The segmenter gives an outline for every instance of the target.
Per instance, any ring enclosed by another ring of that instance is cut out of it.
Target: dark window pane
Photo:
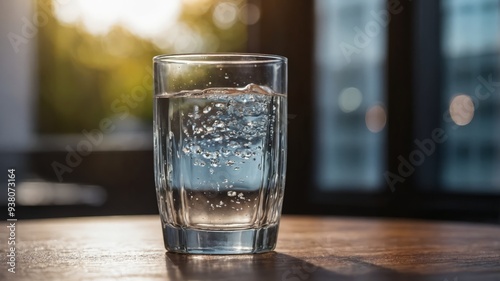
[[[443,0],[442,5],[443,24],[442,29],[442,50],[444,61],[444,75],[442,101],[442,107],[443,113],[449,111],[451,118],[443,118],[442,124],[449,137],[447,141],[443,146],[441,183],[445,189],[470,192],[485,192],[500,191],[500,159],[497,148],[500,143],[500,136],[497,132],[500,127],[500,102],[499,95],[500,79],[499,75],[500,59],[500,0]]]
[[[315,115],[317,140],[315,148],[316,163],[315,167],[317,184],[322,190],[338,190],[342,189],[355,190],[374,190],[381,186],[383,171],[385,167],[384,154],[386,114],[384,92],[384,73],[386,37],[386,28],[379,15],[385,14],[385,1],[380,0],[342,1],[316,0],[316,19],[315,85],[316,93]]]

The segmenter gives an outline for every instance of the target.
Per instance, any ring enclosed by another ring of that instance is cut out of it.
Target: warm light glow
[[[218,4],[217,5],[213,12],[213,19],[214,23],[218,28],[223,29],[228,29],[232,27],[235,23],[237,19],[238,15],[238,9],[237,5],[234,4],[229,2],[222,2]]]
[[[366,113],[365,120],[367,128],[372,132],[375,133],[379,132],[383,130],[386,124],[387,119],[387,115],[385,109],[380,105],[375,105],[368,109]]]
[[[359,89],[352,87],[348,88],[346,88],[342,90],[339,96],[339,103],[340,109],[344,112],[348,113],[354,111],[359,108],[362,102],[363,97],[361,92]]]
[[[212,33],[208,33],[204,34],[204,37],[199,33],[194,30],[188,25],[184,23],[176,23],[169,31],[169,35],[165,36],[159,37],[153,40],[153,43],[160,48],[165,49],[172,49],[176,53],[187,53],[192,52],[211,51],[215,51],[218,46],[218,39]]]
[[[69,184],[38,181],[26,181],[24,182],[20,182],[17,187],[18,201],[20,205],[29,206],[60,205],[74,205],[78,204],[95,205],[102,205],[106,200],[106,192],[101,186],[87,185]]]
[[[208,11],[212,3],[212,0],[182,0],[183,6],[185,7],[185,11],[191,14],[197,15],[201,15]]]
[[[474,114],[475,109],[474,104],[471,98],[467,95],[461,94],[463,95],[458,95],[453,98],[450,104],[449,112],[452,119],[456,124],[460,126],[464,126],[468,124],[472,121]]]
[[[105,34],[115,25],[120,25],[136,35],[143,38],[151,38],[162,34],[177,21],[181,11],[181,0],[143,0],[139,1],[133,0],[73,0],[60,2],[54,0],[54,8],[55,14],[61,22],[69,24],[82,23],[84,28],[89,32],[96,35]]]
[[[246,4],[240,9],[239,18],[244,24],[248,25],[252,25],[256,23],[257,23],[260,18],[260,10],[256,5],[252,4]]]

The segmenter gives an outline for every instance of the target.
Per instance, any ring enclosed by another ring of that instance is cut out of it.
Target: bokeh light
[[[240,9],[239,16],[240,21],[247,25],[251,25],[255,24],[259,21],[260,17],[260,11],[259,7],[253,4],[250,3],[245,5]]]
[[[213,12],[213,20],[216,26],[221,29],[228,29],[232,27],[235,23],[237,19],[238,15],[238,8],[236,4],[229,2],[222,2],[218,4],[217,5]]]
[[[377,133],[383,130],[386,124],[387,118],[386,110],[380,105],[374,105],[367,110],[365,118],[366,125],[369,131],[374,132],[372,133]]]
[[[475,112],[474,104],[471,98],[467,95],[462,94],[454,97],[451,101],[449,109],[450,115],[454,123],[460,126],[464,126],[470,123],[474,116],[474,110]]]
[[[339,96],[339,106],[340,108],[343,112],[348,113],[354,111],[360,107],[363,98],[360,90],[354,87],[350,87],[342,90]]]

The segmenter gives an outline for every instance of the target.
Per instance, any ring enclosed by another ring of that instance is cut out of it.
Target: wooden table
[[[477,224],[417,221],[412,220],[362,219],[347,218],[284,216],[281,225],[278,246],[275,252],[255,255],[216,256],[187,255],[164,253],[159,217],[155,216],[129,216],[125,217],[107,217],[77,218],[17,221],[16,234],[17,247],[16,258],[16,274],[7,272],[6,254],[8,229],[2,225],[0,280],[238,280],[418,280],[455,281],[500,280],[500,227]]]

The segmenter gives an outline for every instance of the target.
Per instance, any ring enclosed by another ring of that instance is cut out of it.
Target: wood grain
[[[6,240],[2,239],[1,251],[0,280],[422,280],[451,281],[500,280],[500,227],[477,224],[415,221],[410,220],[362,219],[345,218],[285,216],[282,220],[278,245],[276,252],[254,255],[216,256],[187,255],[164,253],[159,217],[155,216],[116,217],[75,218],[23,221],[18,221],[16,230],[17,252],[16,274],[7,273],[6,258]],[[1,237],[8,237],[5,225],[1,230]]]

